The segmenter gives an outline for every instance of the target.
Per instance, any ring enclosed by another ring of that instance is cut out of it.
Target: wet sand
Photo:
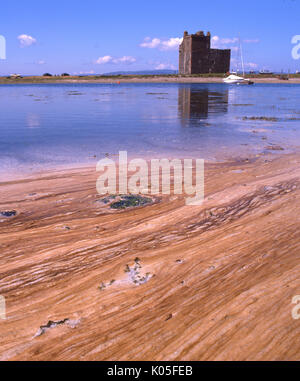
[[[300,360],[300,322],[292,319],[292,298],[300,293],[300,245],[299,234],[300,212],[300,154],[288,154],[206,165],[205,202],[201,207],[186,207],[183,196],[162,196],[153,205],[121,211],[113,211],[100,202],[95,187],[97,176],[94,167],[46,173],[0,184],[0,210],[17,210],[17,216],[0,220],[0,294],[6,297],[7,319],[0,321],[0,360]]]

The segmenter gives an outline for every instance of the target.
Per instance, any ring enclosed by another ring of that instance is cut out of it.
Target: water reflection
[[[190,86],[191,87],[186,86],[178,88],[178,111],[182,126],[186,127],[191,126],[206,126],[210,114],[224,114],[228,112],[228,99],[229,95],[227,89],[221,92],[213,91],[206,89],[201,89]]]
[[[30,113],[28,113],[26,119],[27,124],[28,128],[39,128],[40,126],[40,118],[38,114]]]
[[[300,85],[280,84],[230,87],[222,84],[124,84],[120,85],[92,84],[50,84],[48,85],[0,85],[0,181],[1,174],[16,170],[25,171],[57,166],[90,163],[94,164],[107,153],[113,155],[125,150],[131,158],[142,157],[193,157],[211,159],[245,155],[263,152],[267,144],[275,144],[286,148],[300,144],[299,112],[300,96]],[[263,120],[251,121],[251,117],[263,117],[277,118],[278,122],[268,122]],[[47,102],[37,100],[49,99]]]

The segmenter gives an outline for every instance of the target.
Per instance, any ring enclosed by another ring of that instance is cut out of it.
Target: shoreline
[[[0,186],[4,184],[13,183],[19,181],[24,181],[56,175],[68,173],[76,173],[82,171],[93,171],[96,173],[96,167],[99,160],[104,159],[99,157],[94,162],[88,161],[79,162],[75,164],[61,164],[59,165],[55,164],[30,170],[22,169],[12,172],[11,170],[0,172]],[[295,154],[300,154],[300,145],[292,148],[286,148],[286,152],[279,151],[269,152],[270,153],[263,152],[257,153],[253,152],[249,152],[239,155],[233,152],[226,157],[222,155],[213,159],[204,158],[205,165],[211,166],[212,165],[231,165],[243,162],[252,162],[260,159],[264,159],[270,161],[276,160],[277,158]],[[183,158],[170,156],[167,154],[163,154],[153,157],[148,155],[144,156],[131,154],[128,158],[128,163],[132,160],[136,159],[136,155],[141,159],[145,160],[149,168],[152,159],[159,159],[157,160],[166,159],[171,161],[174,159],[185,160],[184,153],[182,157]],[[117,169],[119,165],[119,157],[116,153],[115,155],[106,156],[115,162]],[[188,157],[193,160],[200,159],[202,157]]]
[[[1,250],[0,255],[0,294],[6,298],[7,319],[0,324],[0,334],[3,339],[0,350],[0,360],[153,360],[299,360],[299,323],[291,317],[291,299],[299,293],[299,254],[300,153],[274,156],[270,161],[263,157],[245,161],[207,164],[205,174],[205,203],[200,207],[187,207],[182,196],[162,196],[152,205],[120,211],[113,211],[99,201],[95,186],[98,174],[89,168],[68,170],[0,185],[0,210],[17,210],[17,215],[0,223]],[[133,269],[137,257],[142,277],[146,277],[145,284],[135,284],[126,271],[126,265]],[[49,321],[60,323],[56,326],[43,332]],[[274,341],[274,329],[279,340]]]
[[[87,78],[85,79],[71,76],[66,78],[56,77],[52,78],[36,77],[25,77],[18,79],[7,79],[3,77],[0,77],[0,85],[19,84],[76,84],[112,84],[135,83],[155,83],[159,84],[168,83],[179,83],[194,84],[201,83],[205,84],[214,83],[219,83],[223,84],[223,77],[182,77],[162,76],[146,77],[132,76],[128,77],[124,76],[108,77],[96,77],[92,79]],[[275,77],[248,77],[258,84],[300,84],[300,77],[292,78],[288,80],[281,80]]]

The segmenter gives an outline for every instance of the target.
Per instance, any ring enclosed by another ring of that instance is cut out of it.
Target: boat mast
[[[239,46],[241,59],[242,65],[243,77],[245,76],[245,72],[244,61],[242,48],[240,34],[239,35]]]

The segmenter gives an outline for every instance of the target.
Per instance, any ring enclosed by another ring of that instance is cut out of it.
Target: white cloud
[[[238,42],[238,38],[221,38],[218,36],[213,36],[211,40],[212,49],[213,48],[217,49],[219,48],[223,49],[225,48],[229,48],[229,46],[227,45],[235,44]]]
[[[238,45],[239,39],[238,37],[230,38],[221,38],[218,36],[213,36],[211,40],[212,44],[212,48],[216,48],[223,49],[229,48],[233,50],[234,51],[238,50],[237,45]],[[251,43],[259,43],[259,40],[257,39],[246,39],[241,41],[246,44]],[[230,45],[235,44],[236,46],[232,46]]]
[[[164,39],[155,38],[151,39],[150,37],[145,37],[144,42],[140,44],[140,47],[153,49],[156,48],[160,50],[177,50],[183,39],[184,38],[174,37],[163,40]]]
[[[154,38],[152,39],[148,37],[147,36],[144,40],[144,42],[139,45],[144,48],[149,48],[153,49],[154,48],[158,48],[160,46],[161,42],[161,40],[157,38]]]
[[[211,39],[212,43],[218,43],[220,39],[219,36],[213,36]]]
[[[108,56],[99,57],[96,61],[97,64],[105,64],[110,62],[114,59],[111,56],[107,55]]]
[[[109,55],[101,57],[100,57],[96,60],[95,64],[105,64],[110,63],[117,64],[121,63],[126,64],[131,64],[137,61],[136,60],[134,57],[130,56],[125,56],[117,58],[115,58]]]
[[[220,43],[224,45],[230,44],[234,44],[238,42],[238,38],[223,38],[219,40]]]
[[[36,63],[39,65],[43,65],[47,63],[43,60],[40,60]]]
[[[136,62],[136,59],[134,57],[130,56],[124,56],[120,58],[117,58],[113,59],[113,63],[124,63],[128,64]]]
[[[19,40],[21,47],[27,47],[32,45],[36,43],[38,41],[33,37],[29,35],[23,34],[21,35],[20,35],[16,38]]]
[[[162,45],[161,49],[164,50],[177,50],[179,46],[182,42],[183,38],[170,38],[169,40],[163,41],[162,40]]]
[[[161,64],[156,64],[158,65],[154,68],[157,70],[165,70],[169,69],[172,70],[176,70],[176,69],[175,65],[166,63],[159,63]]]

